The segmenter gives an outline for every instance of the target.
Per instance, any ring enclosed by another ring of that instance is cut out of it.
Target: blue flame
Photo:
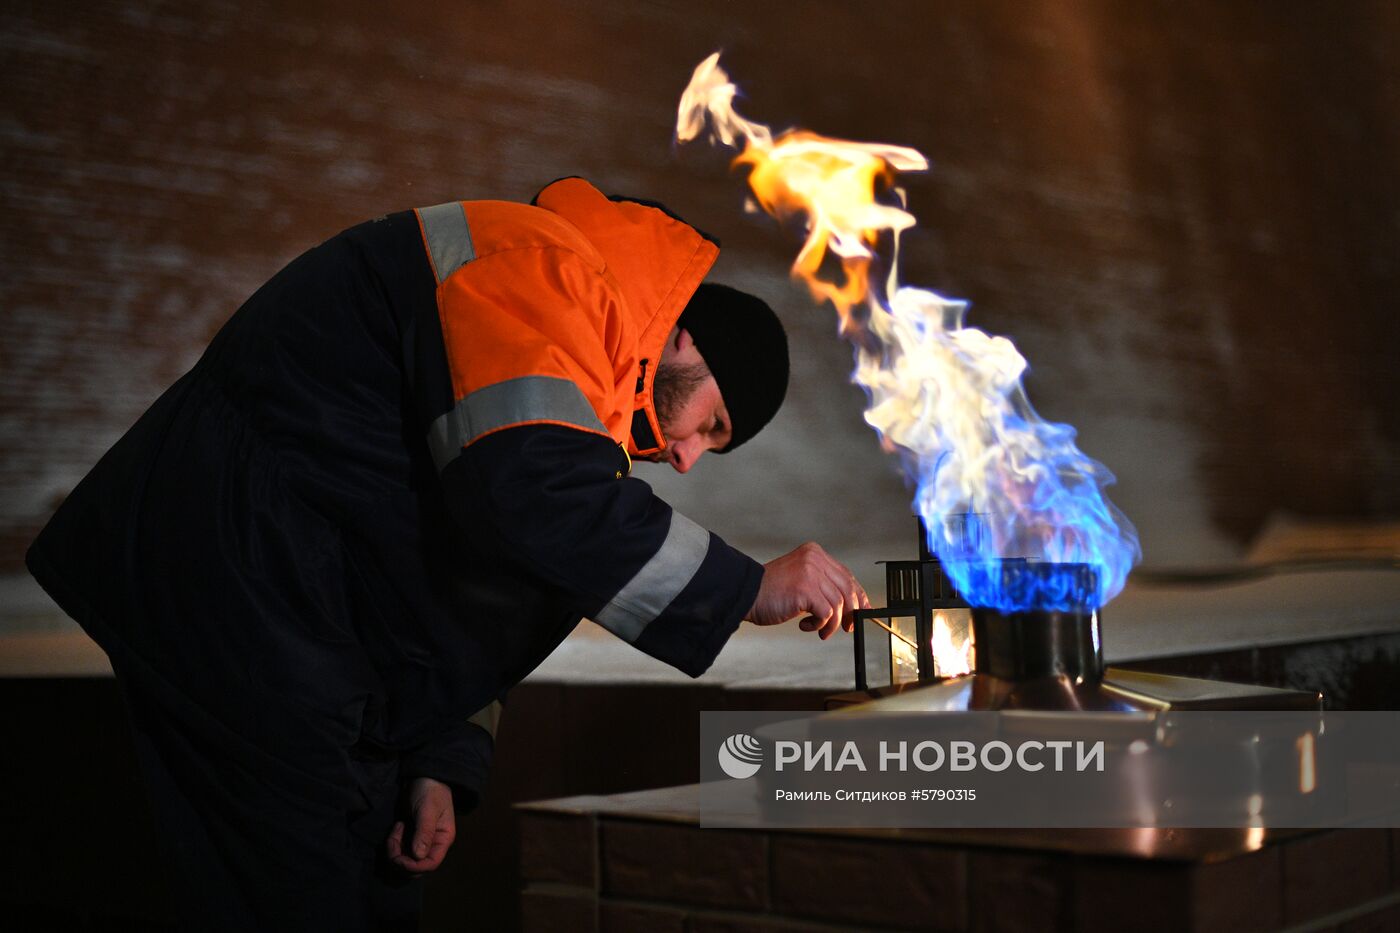
[[[1004,398],[1007,409],[998,426],[999,458],[983,466],[989,475],[983,488],[1001,493],[970,500],[948,479],[961,473],[963,453],[947,438],[939,456],[926,463],[908,455],[903,459],[918,488],[915,504],[927,527],[929,549],[939,557],[956,588],[970,604],[1010,612],[1030,610],[1084,611],[1098,609],[1120,592],[1132,567],[1142,558],[1135,526],[1108,499],[1103,490],[1115,481],[1111,471],[1077,449],[1073,426],[1044,421],[1034,412],[1018,380]],[[998,428],[997,419],[990,419],[987,429]]]
[[[1097,609],[1118,593],[1141,553],[1135,528],[1104,496],[1113,474],[1077,449],[1073,427],[1041,420],[1027,400],[1021,382],[1027,363],[1010,341],[963,325],[967,304],[899,283],[899,236],[916,222],[893,179],[898,171],[924,171],[929,163],[919,152],[905,147],[853,142],[793,131],[775,137],[768,127],[740,117],[732,107],[737,90],[713,54],[698,65],[678,107],[677,140],[694,139],[706,130],[721,145],[746,147],[738,162],[748,166],[757,204],[778,217],[804,216],[807,238],[793,268],[819,300],[831,300],[841,316],[841,333],[857,352],[853,381],[868,393],[866,419],[880,434],[885,447],[898,455],[908,480],[917,490],[915,506],[929,529],[929,547],[944,563],[955,586],[970,603],[1006,611]],[[876,243],[894,241],[884,287],[867,288]],[[839,259],[847,281],[838,285],[821,278],[824,257],[830,252]],[[889,189],[877,198],[875,180],[884,179]]]
[[[867,332],[879,338],[878,345],[857,344],[854,381],[865,389],[870,401],[865,418],[899,457],[906,478],[917,491],[914,504],[929,532],[928,548],[943,561],[950,579],[968,602],[1004,611],[1097,609],[1119,593],[1141,552],[1135,528],[1103,493],[1115,478],[1104,466],[1078,450],[1073,426],[1043,420],[1030,404],[1021,382],[1027,363],[1010,341],[964,325],[968,304],[925,289],[896,286],[888,301],[872,297]]]

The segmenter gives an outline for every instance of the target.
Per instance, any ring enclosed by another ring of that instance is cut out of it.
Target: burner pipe
[[[975,660],[974,671],[1012,681],[1064,676],[1074,683],[1098,684],[1102,679],[1104,668],[1098,614],[1095,609],[1080,606],[1067,609],[1026,610],[1006,612],[987,607],[975,607],[972,611]],[[1075,594],[1085,600],[1096,591],[1096,574],[1091,566],[1079,564],[1029,563],[1007,562],[1002,565],[1003,583],[1009,591],[1034,582],[1035,578],[1072,581]]]
[[[1013,681],[1063,676],[1075,683],[1098,684],[1103,678],[1104,666],[1097,611],[1053,611],[1037,610],[1007,613],[984,607],[972,609],[972,625],[974,637],[975,672]]]

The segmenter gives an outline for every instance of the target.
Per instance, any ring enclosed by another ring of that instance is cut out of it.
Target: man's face
[[[723,449],[732,438],[731,423],[716,381],[685,330],[679,328],[667,343],[654,380],[654,399],[666,446],[662,451],[646,459],[669,464],[680,473],[688,473],[705,451]]]

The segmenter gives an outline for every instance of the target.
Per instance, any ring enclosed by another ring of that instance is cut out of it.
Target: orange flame
[[[733,164],[750,166],[749,183],[759,207],[781,220],[799,216],[807,226],[806,239],[793,265],[793,274],[804,281],[818,301],[830,300],[839,312],[842,336],[851,336],[857,328],[851,310],[870,299],[869,272],[881,234],[897,234],[915,223],[915,217],[903,209],[903,190],[891,187],[897,171],[927,170],[928,162],[919,152],[905,147],[840,140],[801,130],[787,131],[774,139],[768,127],[741,118],[731,107],[736,88],[718,66],[719,53],[713,53],[697,67],[679,106],[677,136],[682,142],[695,138],[708,124],[717,139],[732,147],[742,138],[745,146]],[[837,256],[845,276],[842,282],[824,278],[822,268],[828,255]],[[876,196],[887,189],[901,204],[881,204]]]
[[[839,313],[842,336],[849,336],[855,327],[850,311],[866,300],[870,290],[869,273],[881,230],[900,230],[912,223],[912,217],[901,210],[875,203],[877,186],[888,187],[895,176],[884,156],[859,144],[830,140],[807,131],[792,131],[781,135],[771,149],[749,143],[734,164],[751,166],[749,181],[759,205],[769,214],[784,219],[797,215],[808,217],[808,236],[791,269],[806,283],[816,301],[830,300]],[[829,252],[839,256],[845,281],[832,281],[822,276],[822,267]],[[846,231],[857,231],[854,239]]]
[[[971,652],[973,647],[970,628],[962,637],[955,635],[951,626],[943,613],[936,613],[934,619],[932,638],[932,652],[938,674],[945,677],[962,675],[972,671]]]
[[[936,677],[954,677],[969,673],[972,669],[973,649],[972,632],[969,619],[964,621],[963,631],[959,632],[943,611],[934,614],[930,644]],[[891,680],[894,684],[918,680],[918,659],[914,641],[908,639],[913,636],[914,621],[910,619],[896,624],[900,627],[893,632],[890,642],[892,667]]]

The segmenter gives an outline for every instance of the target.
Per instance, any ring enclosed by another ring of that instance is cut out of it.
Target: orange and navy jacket
[[[762,567],[671,508],[630,472],[630,457],[662,448],[651,383],[666,337],[718,253],[715,244],[655,206],[607,198],[580,178],[548,186],[532,204],[469,200],[391,214],[341,233],[293,261],[253,295],[222,328],[197,364],[159,399],[70,495],[28,553],[30,571],[108,652],[119,675],[177,709],[257,745],[250,769],[269,751],[310,773],[352,747],[471,792],[484,780],[492,740],[471,721],[538,665],[583,617],[591,618],[639,649],[694,676],[705,671],[756,598]]]
[[[440,462],[489,432],[522,424],[554,423],[612,438],[631,455],[655,453],[665,445],[652,401],[652,385],[662,346],[685,306],[718,255],[716,244],[654,205],[606,198],[582,178],[567,178],[546,187],[530,206],[504,201],[453,202],[416,211],[438,284],[437,302],[452,380],[454,410],[434,425],[433,445]]]

